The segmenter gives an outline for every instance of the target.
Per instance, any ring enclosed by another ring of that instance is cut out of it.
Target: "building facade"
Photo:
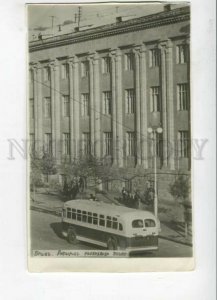
[[[158,168],[158,172],[176,173],[180,171],[188,172],[190,168],[190,52],[189,48],[190,20],[190,7],[177,8],[179,9],[167,10],[155,14],[125,21],[118,18],[116,23],[82,31],[77,29],[71,33],[38,40],[29,43],[29,65],[30,69],[29,92],[30,141],[34,141],[35,150],[39,152],[44,151],[52,153],[60,167],[63,160],[74,160],[82,154],[92,154],[99,158],[103,158],[113,166],[123,169],[141,169],[145,172],[153,168],[153,135],[148,133],[148,128],[162,127],[163,131],[156,135],[156,151]]]

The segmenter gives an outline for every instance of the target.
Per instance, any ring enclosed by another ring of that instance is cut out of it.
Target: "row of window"
[[[188,45],[182,44],[177,46],[176,47],[176,63],[179,64],[187,63],[188,61],[188,54],[189,52]],[[156,48],[149,50],[149,67],[156,67],[160,65],[161,57],[160,49]],[[124,56],[124,66],[125,70],[134,70],[135,68],[135,57],[134,55],[131,51],[130,53],[126,53]],[[103,74],[107,73],[111,73],[111,60],[109,56],[107,56],[102,58],[101,69],[101,70]],[[81,76],[86,78],[89,74],[89,62],[87,61],[82,61],[81,64]],[[69,64],[65,63],[61,65],[61,78],[66,80],[69,76]],[[50,71],[49,67],[44,67],[43,70],[43,81],[50,81]],[[33,82],[33,74],[31,71],[30,78],[31,82]]]
[[[178,149],[179,157],[189,157],[189,131],[178,131]],[[126,132],[126,156],[136,156],[136,136],[135,132]],[[112,132],[103,132],[103,155],[108,156],[112,155]],[[82,135],[82,150],[83,154],[87,155],[91,153],[91,146],[90,133],[85,131]],[[70,150],[71,145],[70,142],[70,133],[63,133],[62,137],[62,141],[63,147],[62,149],[63,155],[70,155],[71,151]],[[163,141],[162,134],[157,134],[156,139],[156,156],[163,158]],[[52,153],[52,133],[44,133],[44,150],[48,153]],[[31,149],[34,149],[34,134],[30,134],[30,143]]]
[[[177,84],[177,108],[179,111],[188,110],[189,108],[189,99],[188,84]],[[160,112],[162,108],[161,99],[160,86],[150,87],[150,112]],[[126,89],[125,92],[125,114],[135,114],[135,89]],[[112,111],[112,104],[111,91],[106,91],[102,93],[102,113],[106,115],[111,115]],[[82,93],[81,96],[81,116],[89,116],[91,107],[90,106],[90,102],[89,93]],[[70,100],[68,95],[62,95],[62,107],[63,107],[62,111],[64,117],[69,117],[70,113]],[[44,115],[47,119],[51,117],[51,97],[44,97]],[[34,118],[34,99],[30,98],[30,118]]]
[[[123,229],[123,227],[121,223],[119,223],[117,218],[109,216],[106,216],[102,214],[99,214],[86,211],[67,208],[66,212],[64,209],[63,214],[63,216],[69,218],[67,219],[71,219],[85,223],[87,223],[100,226],[109,228],[122,231]]]

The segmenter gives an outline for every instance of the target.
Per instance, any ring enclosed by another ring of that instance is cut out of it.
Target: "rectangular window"
[[[126,53],[125,56],[125,70],[133,70],[134,68],[134,54],[132,53]]]
[[[180,44],[182,45],[177,45],[176,50],[176,60],[177,64],[180,64],[187,63],[188,59],[188,45],[184,44]]]
[[[67,208],[67,218],[71,219],[72,217],[72,213],[71,208]]]
[[[150,90],[150,111],[153,112],[160,112],[161,110],[161,102],[160,93],[160,89],[157,85],[156,87],[151,87]]]
[[[81,62],[81,76],[83,77],[87,77],[89,74],[89,62],[88,61],[85,61]]]
[[[98,215],[95,213],[93,213],[93,223],[94,225],[98,225]]]
[[[70,133],[63,133],[63,154],[66,155],[70,155]]]
[[[107,92],[103,92],[103,114],[107,115],[111,115],[111,92],[109,91],[105,91]]]
[[[74,209],[72,209],[72,219],[76,220],[76,210]]]
[[[88,131],[87,133],[83,133],[82,136],[82,146],[83,154],[85,155],[89,155],[90,153],[90,134]]]
[[[179,131],[178,134],[178,149],[179,157],[188,157],[189,155],[189,132],[187,131]]]
[[[99,225],[101,226],[105,226],[105,216],[104,215],[100,215],[99,218],[100,218],[99,221]]]
[[[112,151],[112,133],[110,132],[104,132],[103,135],[103,140],[104,144],[103,142],[104,146],[103,148],[104,152],[103,150],[105,156],[107,156],[111,155]]]
[[[108,73],[112,72],[111,71],[111,61],[110,57],[103,57],[102,60],[102,72],[103,74]]]
[[[81,95],[81,115],[84,116],[89,116],[90,114],[90,107],[89,98],[89,94],[87,93],[85,93]]]
[[[186,84],[178,84],[177,87],[177,107],[179,111],[187,110],[189,109],[189,105],[188,88],[188,84],[184,83]]]
[[[82,219],[82,217],[81,210],[77,210],[77,221],[81,221]]]
[[[126,155],[129,156],[135,156],[135,132],[127,132],[126,135]]]
[[[62,96],[63,112],[63,116],[65,117],[69,117],[70,113],[70,108],[69,95],[64,95]]]
[[[30,114],[30,119],[34,119],[34,100],[35,99],[31,98],[29,104],[30,108],[29,106]]]
[[[125,110],[126,114],[134,114],[135,112],[135,93],[134,89],[129,89],[125,90]]]
[[[44,136],[44,149],[46,153],[52,154],[52,134],[50,133],[45,133]]]
[[[88,212],[88,220],[87,218],[88,223],[92,224],[92,213],[90,212]]]
[[[160,62],[160,54],[159,49],[155,48],[156,49],[151,49],[149,53],[149,65],[150,67],[154,67],[159,66]]]
[[[106,227],[111,228],[112,226],[112,224],[111,217],[107,216],[106,221]]]
[[[67,79],[69,76],[69,65],[66,63],[65,63],[61,65],[61,78],[63,79]]]
[[[43,72],[43,78],[45,82],[48,81],[50,81],[50,68],[48,67],[44,67]]]
[[[83,222],[87,222],[87,212],[86,211],[82,211],[82,220]]]
[[[45,97],[44,100],[44,107],[45,105],[44,112],[45,118],[51,118],[51,98],[49,97]]]

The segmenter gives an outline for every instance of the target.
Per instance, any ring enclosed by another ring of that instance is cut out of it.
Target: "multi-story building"
[[[85,30],[76,28],[75,32],[30,42],[29,49],[30,81],[29,85],[30,119],[30,138],[35,141],[36,151],[46,150],[54,155],[60,167],[63,159],[73,160],[79,157],[80,153],[87,154],[91,153],[97,157],[106,157],[110,164],[124,170],[143,170],[144,174],[153,168],[153,161],[151,136],[148,132],[149,127],[162,127],[163,131],[156,138],[156,151],[158,158],[158,173],[166,174],[177,173],[179,169],[187,173],[190,169],[190,58],[189,43],[190,21],[190,7],[184,7],[171,10],[167,9],[159,13],[124,21],[118,18],[116,23]]]

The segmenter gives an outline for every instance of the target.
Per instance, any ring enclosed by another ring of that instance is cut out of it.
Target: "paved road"
[[[32,250],[57,250],[61,249],[66,250],[76,250],[80,249],[85,250],[93,250],[102,249],[92,245],[84,243],[80,243],[76,245],[72,245],[68,243],[65,239],[61,237],[61,222],[59,217],[41,212],[31,211],[31,246]],[[151,253],[145,253],[141,256],[148,257],[187,257],[191,256],[192,252],[192,247],[184,245],[162,239],[159,239],[159,251]]]

